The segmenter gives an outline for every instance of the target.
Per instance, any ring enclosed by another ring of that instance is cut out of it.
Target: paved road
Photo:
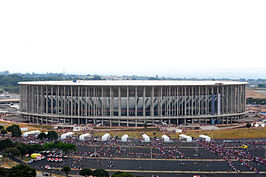
[[[78,174],[80,168],[89,168],[93,169],[102,168],[108,170],[111,174],[117,171],[127,171],[140,176],[150,177],[154,175],[166,177],[175,176],[192,176],[196,174],[200,174],[200,176],[216,176],[220,177],[227,176],[235,176],[239,177],[254,176],[266,176],[266,165],[261,163],[255,162],[247,158],[242,158],[241,153],[257,156],[264,158],[265,152],[266,140],[262,139],[257,141],[247,141],[243,142],[238,140],[234,142],[224,143],[220,141],[215,142],[215,147],[221,148],[226,152],[229,150],[236,150],[240,153],[239,157],[246,163],[259,170],[262,174],[260,175],[256,174],[236,159],[234,156],[230,157],[233,165],[238,170],[242,173],[235,172],[229,165],[227,160],[217,153],[213,152],[197,142],[187,143],[177,141],[170,143],[166,143],[158,142],[145,144],[140,142],[123,144],[119,142],[97,142],[95,148],[92,142],[87,142],[82,145],[78,142],[73,142],[78,144],[78,152],[71,154],[70,158],[66,159],[62,162],[49,162],[46,160],[37,161],[29,165],[40,171],[45,171],[53,173],[62,174],[59,170],[64,166],[69,165],[72,169],[71,173]],[[248,145],[248,149],[243,149],[239,147],[244,143]],[[44,169],[44,165],[49,165],[54,169],[50,170]],[[95,149],[99,157],[90,157],[91,154],[94,154]],[[151,157],[151,151],[152,153],[152,160]]]
[[[101,168],[105,169],[111,173],[115,171],[127,171],[137,175],[147,176],[151,176],[154,174],[165,177],[172,176],[192,176],[199,173],[202,176],[241,176],[259,176],[237,160],[232,157],[232,162],[237,170],[242,172],[238,173],[229,166],[227,161],[216,153],[214,153],[197,143],[185,143],[176,141],[178,142],[166,143],[159,142],[159,144],[152,146],[152,144],[134,144],[130,143],[126,144],[109,142],[106,143],[98,142],[96,148],[90,143],[85,146],[78,145],[78,151],[72,155],[69,159],[62,162],[48,162],[44,160],[32,163],[31,166],[39,170],[52,172],[55,173],[60,173],[59,170],[63,166],[70,164],[73,174],[78,174],[79,168],[89,168],[94,169]],[[265,144],[265,140],[259,140],[261,141],[245,142],[250,147],[246,149],[239,148],[244,142],[236,142],[224,143],[221,141],[217,141],[216,145],[225,149],[232,149],[241,151],[243,153],[248,153],[254,156],[264,157],[265,153],[264,148]],[[266,165],[248,159],[242,158],[242,160],[258,170],[262,173],[261,176],[266,174]],[[54,169],[52,170],[45,170],[44,166],[48,164]],[[100,157],[90,157],[90,154],[93,154],[95,150]],[[165,149],[170,151],[175,150],[174,155],[170,153],[166,152]],[[151,160],[151,151],[153,155]],[[181,158],[180,154],[184,155]],[[160,148],[164,149],[162,152]]]

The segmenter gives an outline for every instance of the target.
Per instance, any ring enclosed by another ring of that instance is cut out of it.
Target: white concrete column
[[[138,98],[137,100],[137,87],[135,87],[135,117],[137,117],[137,110],[138,112],[137,102]]]
[[[119,85],[118,90],[118,116],[121,117],[121,88]]]
[[[187,100],[186,89],[186,85],[184,88],[184,93],[185,101],[184,105],[185,104],[184,106],[185,110],[184,108],[185,114],[184,114],[186,117],[187,113],[187,108],[186,110],[187,106]]]
[[[201,88],[199,85],[198,90],[198,115],[201,115],[201,89],[199,88]]]
[[[207,85],[206,87],[207,99],[206,98],[207,103],[206,110],[207,114],[209,114],[209,89]]]
[[[53,106],[54,102],[54,98],[53,94],[54,94],[53,90],[53,86],[51,86],[51,90],[50,94],[51,92],[50,98],[51,96],[51,114],[54,114],[54,107]]]
[[[70,109],[71,113],[71,116],[73,116],[73,86],[69,86],[71,87],[71,111]],[[73,124],[73,121],[71,117],[71,124]]]
[[[145,116],[146,111],[145,107],[146,108],[145,102],[146,100],[146,96],[145,98],[146,92],[145,94],[146,90],[146,88],[144,85],[143,90],[143,116]]]
[[[46,86],[46,114],[48,114],[48,86]]]
[[[160,106],[160,108],[159,111],[160,109],[159,114],[161,118],[162,116],[162,104],[163,106],[162,95],[163,95],[162,86],[160,88],[160,96],[159,100],[160,104],[159,103]]]
[[[94,117],[97,116],[96,109],[96,89],[94,86],[93,91],[93,104],[92,102],[93,106],[93,115]]]
[[[77,115],[80,116],[80,86],[77,87],[78,91],[78,97],[77,95],[78,99],[77,98],[78,105],[78,110],[76,111],[78,111]]]
[[[176,110],[177,112],[176,116],[179,116],[179,109],[180,111],[179,104],[179,86],[177,86],[176,90],[177,88],[177,106]],[[178,124],[178,123],[177,121],[177,126]],[[178,121],[178,119],[176,120]]]
[[[113,116],[113,102],[112,91],[112,87],[110,87],[110,116]]]
[[[194,88],[195,87],[191,86],[191,115],[194,115]]]
[[[102,116],[105,116],[105,110],[106,104],[105,103],[104,90],[102,85],[101,90],[101,108]],[[103,121],[102,124],[103,126]]]
[[[60,103],[59,105],[59,100],[61,101],[60,93],[60,89],[58,85],[57,88],[56,99],[56,103],[57,107],[56,110],[56,114],[59,114],[59,109]],[[60,99],[59,98],[60,96]]]
[[[129,89],[127,85],[127,114],[125,115],[129,116]],[[128,122],[126,123],[128,124]],[[128,126],[129,125],[127,125],[127,126]]]
[[[85,93],[85,111],[84,109],[85,113],[85,116],[88,116],[88,103],[89,99],[88,96],[89,98],[88,93],[88,86],[86,86],[85,90],[86,88]],[[86,120],[87,120],[87,119],[86,118]]]
[[[154,86],[152,86],[151,100],[151,107],[150,105],[151,109],[151,117],[154,117]]]

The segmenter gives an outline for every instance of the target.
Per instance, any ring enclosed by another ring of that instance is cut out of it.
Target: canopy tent
[[[146,142],[150,142],[150,137],[148,135],[144,134],[142,136],[143,141]]]
[[[31,158],[35,158],[34,159],[38,157],[39,156],[41,156],[41,154],[37,153],[33,153],[32,155],[31,153]]]
[[[73,127],[73,131],[76,132],[77,131],[81,131],[81,127]]]
[[[64,139],[72,137],[74,133],[72,132],[68,132],[66,133],[61,135],[61,139]]]
[[[41,132],[37,130],[35,131],[31,131],[23,133],[23,137],[27,137],[31,135],[39,135]]]
[[[189,135],[180,134],[179,137],[179,139],[187,142],[192,142],[192,137],[188,136]]]
[[[22,127],[19,129],[23,132],[24,131],[28,131],[28,128],[26,127]]]
[[[107,133],[102,136],[102,141],[108,141],[110,138],[111,137],[109,133]]]
[[[128,142],[128,135],[126,134],[122,136],[121,139],[122,142]]]
[[[83,134],[79,136],[79,140],[81,140],[82,141],[87,139],[91,137],[92,136],[88,133],[84,134]]]
[[[170,142],[170,138],[166,135],[162,135],[162,138],[164,142]]]
[[[211,140],[212,139],[208,136],[204,135],[200,135],[199,138],[207,142],[210,142]]]
[[[175,132],[178,133],[182,133],[182,129],[175,129]]]

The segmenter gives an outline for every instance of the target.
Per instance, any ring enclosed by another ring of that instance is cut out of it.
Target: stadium
[[[224,81],[188,81],[166,80],[116,80],[112,81],[108,80],[91,81],[79,80],[71,81],[47,81],[19,82],[20,88],[20,116],[28,122],[32,123],[49,124],[53,123],[70,124],[93,124],[105,126],[142,126],[145,124],[149,126],[157,124],[172,124],[176,125],[197,123],[202,124],[211,124],[232,123],[242,118],[246,117],[245,108],[245,96],[246,82]]]

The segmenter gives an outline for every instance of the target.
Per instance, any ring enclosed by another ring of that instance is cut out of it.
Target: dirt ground
[[[258,98],[263,99],[261,98],[266,98],[266,94],[263,93],[266,93],[266,89],[265,92],[260,92],[260,89],[252,89],[248,88],[246,91],[246,98],[250,98],[248,97],[254,98]]]

